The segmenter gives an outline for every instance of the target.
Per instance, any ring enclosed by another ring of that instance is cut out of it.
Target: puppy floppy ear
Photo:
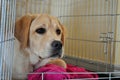
[[[25,48],[29,46],[29,31],[31,23],[35,18],[37,16],[33,16],[29,14],[26,15],[22,17],[18,20],[16,21],[15,26],[15,35],[14,33],[15,36],[19,41],[21,45],[21,48]]]
[[[58,19],[57,20],[62,30],[62,34],[61,39],[63,47],[65,43],[66,32],[66,30],[65,26],[62,25]]]
[[[62,34],[61,39],[63,46],[65,43],[66,31],[66,29],[62,24],[61,26],[62,30]]]

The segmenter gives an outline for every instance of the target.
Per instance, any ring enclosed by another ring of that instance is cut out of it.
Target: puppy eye
[[[61,34],[61,30],[59,29],[56,30],[57,35],[60,35]]]
[[[46,29],[44,28],[40,28],[35,31],[39,34],[44,34],[46,31]]]

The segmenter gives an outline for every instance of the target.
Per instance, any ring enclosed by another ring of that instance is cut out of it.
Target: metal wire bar
[[[108,79],[111,80],[111,79],[120,79],[120,77],[115,77],[115,76],[112,76],[112,74],[114,74],[114,72],[96,72],[96,73],[91,73],[91,72],[44,72],[42,73],[42,72],[39,73],[39,72],[38,73],[36,72],[36,73],[28,73],[28,74],[39,74],[42,75],[42,79],[44,79],[44,75],[48,74],[49,75],[50,74],[51,75],[51,74],[54,75],[54,74],[69,74],[70,76],[71,74],[74,75],[75,74],[83,75],[83,74],[96,74],[97,73],[97,74],[106,74],[107,75],[108,74],[108,77],[99,77],[99,78],[79,78],[79,79],[69,79],[69,80],[79,80],[82,79],[82,80],[94,80],[94,79],[99,79],[100,80]],[[120,74],[120,72],[117,72],[118,74]],[[27,74],[26,72],[25,74]],[[116,72],[115,72],[116,73]],[[67,79],[66,80],[67,80]]]
[[[57,16],[60,17],[78,17],[82,16],[82,17],[95,16],[119,16],[120,14],[90,14],[92,15],[88,14],[82,14],[80,15],[67,15]]]
[[[5,15],[6,11],[6,7],[5,3],[6,5],[6,0],[5,1],[3,0],[0,2],[2,3],[1,6],[2,4],[1,8],[2,6],[1,10],[2,8],[1,13],[1,32],[0,30],[1,34],[1,39],[3,42],[4,39],[4,32],[3,32],[5,28],[4,25],[5,27]],[[4,50],[3,46],[4,47],[3,43],[2,43],[0,47],[1,47],[1,53],[0,51],[1,57],[0,55],[1,59],[0,57],[1,61],[0,59],[1,63],[0,61],[1,66],[0,64],[1,67],[0,72],[1,73],[0,76],[1,74],[0,78],[3,79],[4,79],[4,73],[3,68],[4,70],[3,65],[4,60],[3,62],[4,56],[3,52],[4,54],[3,48]],[[5,12],[5,13],[4,14],[4,12]],[[3,27],[2,28],[2,26],[3,26]]]

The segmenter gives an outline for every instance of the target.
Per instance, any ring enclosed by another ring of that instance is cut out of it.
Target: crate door
[[[114,53],[113,55],[114,48],[114,44],[112,41],[114,40],[114,36],[115,32],[114,32],[116,25],[116,15],[113,14],[116,14],[116,8],[115,3],[116,5],[117,0],[78,0],[73,0],[75,1],[70,0],[69,2],[65,3],[61,3],[62,6],[59,5],[59,14],[58,14],[60,19],[67,28],[67,36],[65,48],[65,54],[70,57],[71,57],[76,60],[77,63],[76,63],[72,62],[76,65],[80,63],[79,59],[82,60],[83,60],[82,66],[86,67],[86,65],[89,69],[90,67],[88,64],[95,65],[98,71],[100,65],[105,65],[102,67],[106,67],[104,71],[107,71],[108,68],[107,67],[112,65],[114,61]],[[72,63],[71,59],[70,63]],[[83,64],[86,62],[87,64]],[[92,67],[94,68],[93,65]]]

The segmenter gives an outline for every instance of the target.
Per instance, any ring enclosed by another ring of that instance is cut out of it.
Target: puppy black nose
[[[58,50],[60,50],[62,47],[62,43],[59,41],[56,40],[52,42],[52,45],[53,49]]]

